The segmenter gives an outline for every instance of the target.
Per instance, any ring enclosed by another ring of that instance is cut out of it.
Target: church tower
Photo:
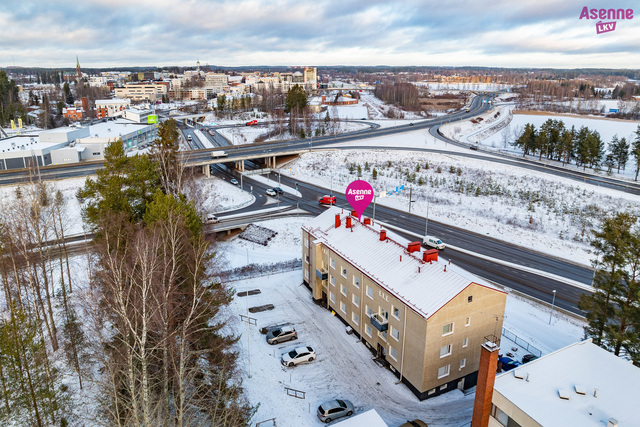
[[[76,56],[77,62],[76,68],[77,74],[77,78],[78,80],[82,78],[82,74],[81,69],[79,62],[78,56]]]

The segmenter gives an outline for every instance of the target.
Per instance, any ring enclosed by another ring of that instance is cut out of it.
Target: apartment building
[[[163,84],[158,84],[148,83],[146,84],[125,84],[124,87],[115,88],[115,96],[118,98],[122,98],[129,99],[133,101],[140,101],[155,102],[162,99],[162,97],[168,93],[167,85]]]
[[[388,232],[367,218],[360,222],[349,212],[332,207],[302,227],[303,282],[311,289],[313,299],[333,312],[348,325],[364,344],[422,400],[457,388],[466,389],[476,385],[480,356],[480,345],[486,341],[486,337],[500,334],[507,294],[454,265],[439,259],[438,250],[421,251],[420,242],[409,242],[399,237],[391,237]]]
[[[97,118],[112,117],[116,116],[121,115],[123,111],[130,107],[131,101],[128,99],[108,99],[104,100],[95,100],[96,116]]]
[[[551,426],[612,427],[638,425],[638,385],[640,381],[640,368],[586,340],[575,343],[495,377],[498,348],[483,344],[483,359],[480,378],[477,385],[473,416],[471,427],[532,427]],[[489,375],[482,375],[486,371]]]

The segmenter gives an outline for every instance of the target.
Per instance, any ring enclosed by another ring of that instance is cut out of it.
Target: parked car
[[[237,179],[233,178],[230,181],[231,184],[235,185],[239,185],[239,183]]]
[[[323,196],[318,200],[320,204],[336,205],[336,197],[334,196],[324,195],[326,196]]]
[[[534,360],[538,359],[539,357],[532,354],[528,354],[522,357],[522,364],[524,364]]]
[[[320,420],[326,423],[328,423],[338,418],[346,416],[351,416],[354,412],[354,406],[350,401],[337,399],[324,403],[318,407],[317,411],[317,415]]]
[[[279,327],[272,330],[267,333],[266,338],[268,344],[276,344],[278,343],[297,339],[297,332],[293,326],[288,325],[288,326]]]
[[[508,357],[499,357],[498,361],[502,363],[502,370],[507,371],[509,371],[519,366],[521,366],[521,363]]]
[[[408,421],[400,426],[401,427],[428,427],[427,423],[421,420],[417,419],[416,419],[412,421]]]
[[[276,197],[276,193],[277,194],[273,189],[268,189],[267,188],[266,193],[269,196]]]
[[[314,350],[311,347],[308,346],[296,348],[282,355],[281,360],[282,365],[286,366],[291,367],[298,364],[315,360],[316,354]]]
[[[282,195],[284,192],[282,188],[278,187],[274,187],[273,190],[278,194]]]

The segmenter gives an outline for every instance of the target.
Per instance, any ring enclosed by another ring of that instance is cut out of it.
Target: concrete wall
[[[542,425],[537,422],[497,391],[494,388],[492,399],[492,403],[508,416],[516,422],[522,427],[542,427]],[[498,423],[492,415],[489,419],[489,426],[503,426],[499,422]]]
[[[63,148],[51,151],[51,163],[55,165],[59,164],[76,163],[81,161],[81,154],[74,146],[69,148]]]

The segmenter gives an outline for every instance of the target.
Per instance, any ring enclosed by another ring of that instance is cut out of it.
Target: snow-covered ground
[[[502,91],[510,89],[513,85],[494,83],[458,83],[450,82],[452,83],[444,82],[417,82],[416,85],[421,85],[428,86],[430,90],[448,90],[471,91]]]
[[[396,426],[410,419],[419,418],[427,421],[430,426],[465,426],[471,419],[474,394],[465,395],[457,390],[438,397],[420,402],[392,373],[373,362],[371,353],[352,335],[346,335],[344,323],[312,302],[310,293],[302,284],[301,270],[230,283],[238,292],[260,288],[261,294],[246,297],[236,297],[227,310],[229,331],[242,336],[236,345],[246,395],[252,404],[260,405],[253,421],[255,423],[275,417],[277,426],[306,426],[321,425],[315,414],[318,405],[333,398],[344,398],[353,401],[357,414],[374,408],[390,426]],[[583,334],[582,323],[556,311],[549,325],[550,309],[509,294],[505,313],[504,328],[539,349],[545,354],[580,340]],[[219,252],[224,252],[231,267],[258,262],[274,262],[301,257],[301,227],[308,219],[280,219],[262,222],[261,226],[277,231],[278,235],[265,247],[249,243],[235,237],[221,244]],[[299,335],[298,341],[269,346],[259,331],[260,327],[285,322],[293,322]],[[280,356],[291,348],[310,345],[317,352],[317,361],[286,369],[280,363]],[[248,326],[238,318],[240,314],[246,315],[248,307],[260,306],[266,304],[274,304],[274,310],[248,314],[257,321],[257,326]],[[285,387],[305,392],[305,399],[298,399],[287,395]],[[502,337],[502,353],[510,352],[515,344]],[[526,353],[520,347],[516,353],[520,357]]]
[[[452,225],[564,258],[570,253],[573,261],[589,266],[593,255],[588,244],[591,227],[595,227],[604,213],[623,211],[640,214],[640,197],[538,172],[528,171],[524,175],[521,168],[465,157],[423,152],[399,151],[355,151],[327,151],[320,153],[307,153],[288,165],[282,172],[298,179],[343,192],[351,181],[358,179],[357,174],[349,174],[349,164],[359,165],[363,172],[362,178],[370,183],[377,193],[393,190],[400,185],[405,185],[405,191],[385,198],[378,198],[376,203],[400,209],[408,209],[409,186],[413,186],[413,199],[412,212],[425,216],[429,203],[429,219]],[[440,142],[429,141],[423,132],[417,132],[418,138],[407,139],[418,148],[452,148]],[[385,137],[367,141],[371,145],[402,146],[406,135]],[[374,167],[378,173],[377,180],[371,179]],[[452,151],[469,150],[455,147]],[[408,173],[414,182],[407,182]]]

